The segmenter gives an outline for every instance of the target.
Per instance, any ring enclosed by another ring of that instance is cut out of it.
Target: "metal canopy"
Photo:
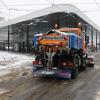
[[[84,14],[79,10],[76,6],[67,4],[61,4],[57,5],[54,5],[50,7],[43,9],[42,9],[38,11],[32,12],[23,16],[13,19],[9,21],[7,21],[0,23],[0,27],[3,27],[9,25],[14,24],[25,21],[34,19],[35,18],[43,16],[48,15],[53,13],[62,12],[70,14],[71,13],[75,14],[81,18],[85,21],[90,25],[92,26],[99,31],[100,31],[100,28],[92,21]]]

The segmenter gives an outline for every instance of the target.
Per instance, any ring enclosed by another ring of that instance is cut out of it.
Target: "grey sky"
[[[57,4],[67,4],[67,3],[76,5],[76,6],[92,20],[100,27],[100,0],[2,0],[7,6],[6,8],[2,3],[1,0],[0,0],[0,16],[5,17],[7,21],[10,17],[10,19],[21,16],[22,15],[24,15],[33,11],[37,10],[51,6],[52,3]]]

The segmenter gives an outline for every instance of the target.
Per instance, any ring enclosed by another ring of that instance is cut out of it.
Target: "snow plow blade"
[[[33,69],[33,76],[37,76],[46,77],[53,77],[62,78],[71,79],[72,75],[72,70],[67,69],[69,70],[63,69],[47,69],[41,68],[43,69]]]

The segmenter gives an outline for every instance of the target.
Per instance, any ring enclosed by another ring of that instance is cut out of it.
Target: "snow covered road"
[[[89,83],[91,79],[91,83],[99,74],[100,77],[100,63],[99,58],[100,60],[100,54],[97,55],[95,62],[95,68],[87,68],[86,71],[82,71],[76,79],[72,80],[61,80],[49,78],[45,78],[33,77],[32,72],[32,61],[34,58],[34,56],[33,55],[25,54],[19,54],[15,53],[7,52],[0,51],[0,89],[0,100],[75,100],[82,100],[80,99],[85,97],[84,96],[82,97],[81,92],[79,91],[83,90]],[[93,93],[92,90],[90,95]],[[85,93],[85,89],[84,92],[85,96],[86,95]],[[80,93],[80,95],[76,95]],[[88,99],[86,100],[91,100],[89,99],[87,98]],[[86,99],[86,98],[85,99],[81,99],[84,100]],[[98,86],[100,85],[96,85]],[[99,87],[95,87],[97,88]],[[92,76],[94,77],[91,77]],[[92,85],[91,86],[92,88]],[[87,94],[88,96],[88,93]]]

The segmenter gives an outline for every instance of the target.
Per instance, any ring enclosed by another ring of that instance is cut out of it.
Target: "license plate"
[[[50,71],[42,71],[42,74],[48,74],[46,75],[50,74],[54,74],[54,72]]]
[[[43,67],[43,65],[35,64],[34,63],[34,67]]]

